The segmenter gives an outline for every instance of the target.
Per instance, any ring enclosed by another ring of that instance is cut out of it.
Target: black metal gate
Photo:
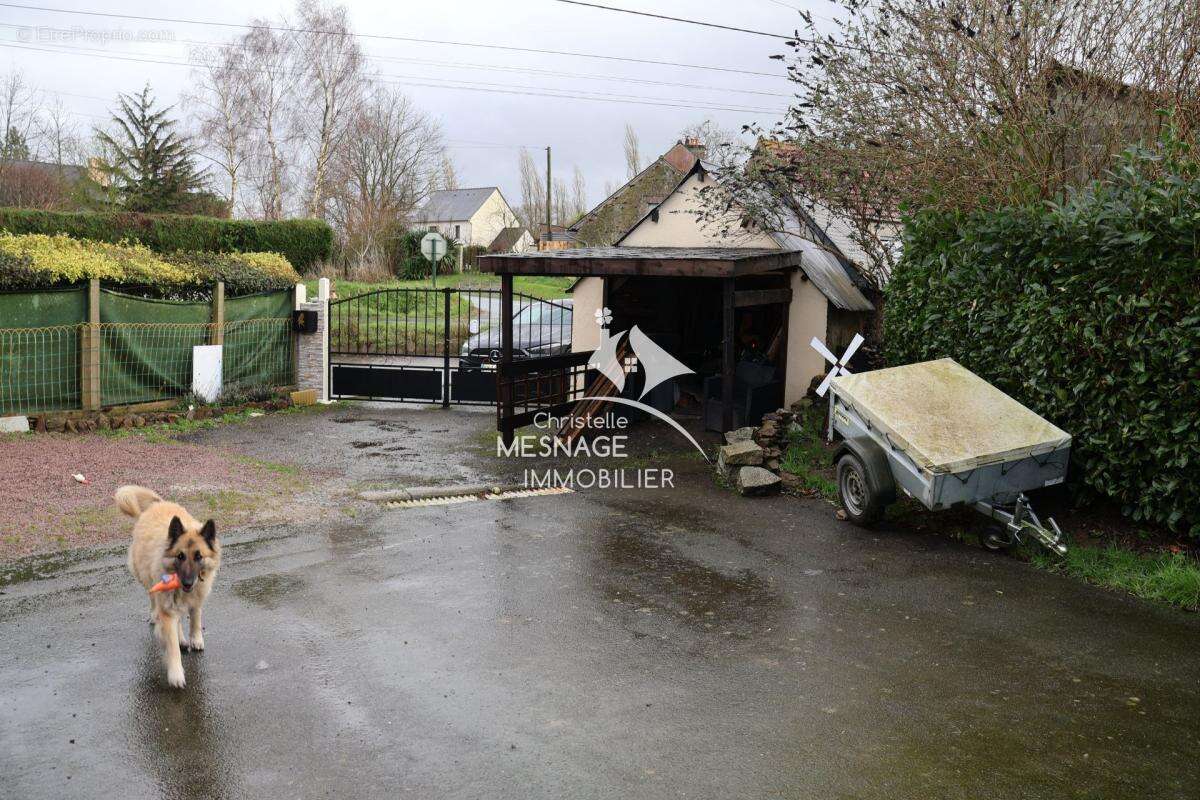
[[[500,360],[501,298],[500,290],[395,288],[377,290],[329,302],[329,346],[330,393],[333,398],[427,403],[493,405],[497,400],[496,366]],[[548,301],[524,294],[514,294],[514,358],[521,359],[561,355],[570,352],[572,319],[571,301]]]

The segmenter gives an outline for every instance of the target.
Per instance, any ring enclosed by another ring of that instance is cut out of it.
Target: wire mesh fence
[[[83,408],[89,398],[103,407],[148,402],[186,396],[192,391],[192,347],[222,342],[222,387],[277,386],[294,384],[293,336],[288,318],[234,320],[223,323],[107,323],[21,329],[0,329],[0,415],[27,414]]]
[[[49,327],[21,329],[0,329],[0,416],[36,411],[51,411],[81,408],[80,369],[81,339],[85,325],[63,325]]]

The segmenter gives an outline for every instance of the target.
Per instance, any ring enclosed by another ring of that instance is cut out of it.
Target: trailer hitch
[[[1002,525],[1007,539],[1000,542],[1001,546],[1008,547],[1020,544],[1026,536],[1034,540],[1051,552],[1061,557],[1066,555],[1068,549],[1063,532],[1052,518],[1047,518],[1048,527],[1042,524],[1024,493],[1020,493],[1011,512],[1004,508],[981,501],[974,503],[975,508],[984,514],[999,521]]]

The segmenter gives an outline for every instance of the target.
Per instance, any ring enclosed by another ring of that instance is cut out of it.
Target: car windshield
[[[538,303],[526,307],[514,316],[514,324],[520,326],[548,326],[555,327],[569,324],[571,319],[570,309],[551,303]]]

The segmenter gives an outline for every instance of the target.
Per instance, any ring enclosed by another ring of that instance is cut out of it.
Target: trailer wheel
[[[886,504],[880,494],[874,490],[868,478],[867,471],[859,458],[851,453],[846,453],[839,459],[836,470],[839,499],[850,521],[859,526],[869,526],[881,517]]]

